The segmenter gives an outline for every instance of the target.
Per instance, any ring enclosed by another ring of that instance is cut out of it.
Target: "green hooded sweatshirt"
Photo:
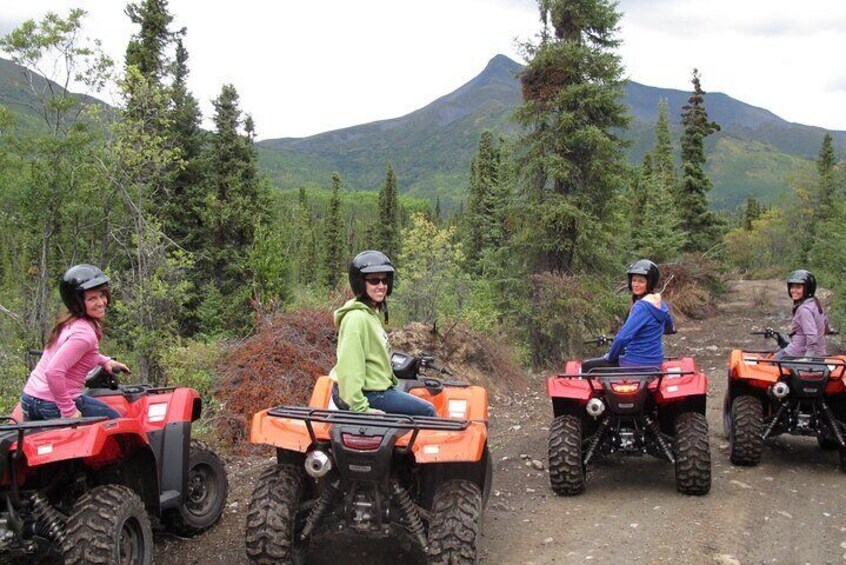
[[[370,412],[369,404],[362,391],[383,391],[399,383],[391,368],[387,333],[384,329],[378,312],[356,299],[351,299],[334,313],[334,321],[339,330],[337,350],[337,362],[330,375],[338,384],[341,399],[349,405],[352,411],[361,412]]]

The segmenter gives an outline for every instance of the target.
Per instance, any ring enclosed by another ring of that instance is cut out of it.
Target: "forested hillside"
[[[524,66],[502,55],[496,55],[481,73],[456,90],[405,116],[319,134],[307,138],[268,139],[258,143],[260,165],[281,188],[294,188],[310,184],[314,170],[325,174],[339,170],[351,185],[371,191],[379,185],[378,163],[392,161],[404,179],[401,191],[434,201],[436,196],[456,207],[462,200],[466,182],[466,164],[483,129],[491,128],[513,138],[518,130],[510,115],[522,100],[518,76]],[[732,210],[750,195],[768,203],[790,190],[790,175],[810,170],[824,132],[821,128],[789,123],[770,112],[738,101],[723,93],[708,93],[709,114],[722,125],[722,130],[709,141],[707,171],[714,184],[711,206]],[[660,99],[668,100],[671,129],[676,138],[681,134],[681,107],[687,103],[688,92],[647,86],[628,80],[623,86],[623,101],[633,119],[622,135],[632,144],[627,152],[630,164],[640,163],[654,143],[653,129]],[[846,132],[832,132],[836,148],[846,148]]]

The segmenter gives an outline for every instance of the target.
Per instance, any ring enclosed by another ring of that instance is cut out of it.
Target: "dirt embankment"
[[[766,446],[760,466],[749,468],[734,467],[728,462],[727,443],[722,434],[721,405],[729,351],[736,347],[763,348],[772,344],[748,333],[754,327],[785,327],[789,320],[789,303],[783,281],[744,281],[731,284],[717,314],[705,320],[681,320],[678,334],[667,339],[668,354],[693,356],[710,381],[708,418],[713,468],[712,493],[703,497],[687,497],[676,493],[672,465],[652,458],[602,459],[589,469],[587,492],[575,497],[557,497],[550,491],[546,469],[547,435],[552,412],[544,392],[544,375],[530,376],[523,392],[491,394],[490,444],[495,462],[493,492],[485,513],[481,553],[483,564],[681,563],[703,564],[814,563],[846,563],[846,476],[837,470],[837,454],[820,450],[813,439],[779,438]],[[247,564],[243,547],[245,514],[251,492],[259,471],[273,459],[253,456],[227,458],[231,490],[227,509],[220,524],[196,540],[183,540],[159,534],[156,539],[155,562],[179,565],[206,563]],[[315,545],[309,564],[364,563],[370,565],[423,564],[422,556],[395,543],[362,543],[329,539]]]

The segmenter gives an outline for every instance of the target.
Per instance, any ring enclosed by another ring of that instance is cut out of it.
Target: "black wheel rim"
[[[146,548],[144,542],[144,538],[143,529],[140,522],[136,519],[132,517],[125,521],[121,529],[118,542],[119,556],[118,562],[122,565],[134,565],[144,563]]]
[[[185,507],[192,515],[199,516],[203,516],[209,513],[212,509],[219,494],[219,487],[214,470],[209,465],[197,465],[190,470],[188,480],[188,486]]]

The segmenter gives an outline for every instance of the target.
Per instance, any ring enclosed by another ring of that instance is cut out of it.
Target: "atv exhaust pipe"
[[[788,385],[784,382],[779,381],[772,386],[771,390],[772,394],[775,398],[780,400],[786,397],[790,393],[790,389]]]
[[[605,405],[600,398],[591,398],[588,402],[586,406],[586,410],[588,414],[594,418],[597,418],[603,414],[605,410]]]
[[[321,478],[327,474],[332,468],[332,462],[330,457],[324,452],[320,450],[312,450],[307,456],[305,460],[305,469],[307,474],[311,477],[317,479]]]

